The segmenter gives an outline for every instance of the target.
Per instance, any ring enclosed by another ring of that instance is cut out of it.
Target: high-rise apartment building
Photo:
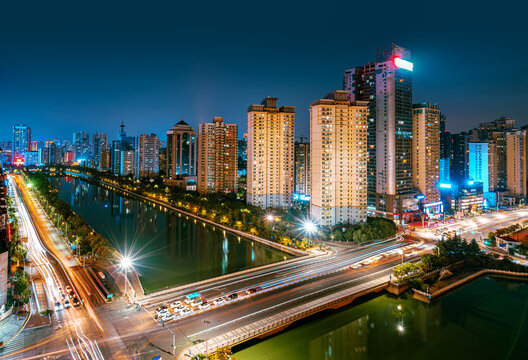
[[[440,180],[440,111],[437,104],[425,103],[413,105],[412,172],[413,170],[413,186],[419,190],[424,197],[423,204],[438,202],[440,199],[440,193],[438,188],[438,184]]]
[[[527,165],[528,145],[527,130],[519,130],[515,131],[511,131],[506,133],[507,160],[508,164],[507,169],[507,188],[510,193],[520,199],[526,199],[528,190],[527,189],[528,182]]]
[[[83,131],[73,133],[73,147],[74,161],[79,162],[85,161],[90,158],[90,138],[89,134]]]
[[[32,140],[31,142],[30,140],[30,151],[34,152],[38,151],[37,141]]]
[[[112,141],[111,156],[111,171],[113,175],[118,176],[120,175],[121,167],[121,141],[117,140],[113,140],[115,141]]]
[[[196,160],[197,154],[196,133],[194,129],[184,121],[182,120],[167,131],[167,173],[164,182],[168,185],[182,187],[189,190],[196,190]]]
[[[92,135],[92,149],[91,153],[93,162],[97,167],[97,168],[101,168],[101,163],[102,155],[103,151],[107,150],[108,144],[107,135],[101,132],[97,132]]]
[[[495,143],[491,142],[471,143],[468,144],[469,154],[469,172],[468,174],[470,182],[475,182],[482,183],[484,195],[486,199],[486,193],[492,192],[495,190],[496,178],[496,171],[495,166],[496,162],[495,157],[496,156]]]
[[[144,134],[138,137],[137,145],[136,177],[140,178],[157,176],[159,173],[159,149],[160,145],[159,138],[154,134]]]
[[[267,97],[259,104],[253,104],[248,108],[247,119],[248,136],[247,153],[248,163],[247,186],[247,203],[263,208],[291,207],[293,203],[294,181],[294,142],[295,106],[283,106],[277,109],[277,98]]]
[[[121,176],[125,176],[134,175],[135,167],[135,157],[136,153],[135,149],[130,150],[122,149],[121,148],[120,155],[120,174]]]
[[[299,196],[310,196],[311,175],[310,156],[310,143],[303,141],[304,137],[301,137],[301,141],[296,141],[295,144],[295,158],[294,156],[295,166],[294,170],[295,176],[295,184],[294,193]]]
[[[368,144],[368,207],[367,211],[369,215],[385,217],[400,221],[413,217],[413,213],[419,210],[418,203],[415,198],[416,192],[413,187],[412,172],[412,75],[413,65],[410,61],[410,51],[402,47],[393,44],[391,48],[383,48],[378,50],[375,63],[371,63],[345,71],[344,84],[345,90],[351,91],[351,100],[368,101],[369,113],[367,140]]]
[[[16,158],[23,157],[26,152],[30,151],[31,133],[31,128],[24,124],[18,124],[13,126],[12,156],[13,162],[15,162]]]
[[[214,117],[213,123],[204,123],[199,125],[198,144],[198,191],[205,193],[212,192],[232,193],[237,191],[238,126],[235,124],[225,124],[222,117]]]
[[[311,201],[310,214],[320,225],[327,226],[348,223],[356,223],[366,220],[367,200],[367,137],[368,101],[358,101],[351,103],[347,91],[337,90],[311,104],[310,113],[311,165]]]

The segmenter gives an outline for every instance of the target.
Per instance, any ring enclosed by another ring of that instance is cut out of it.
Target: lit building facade
[[[159,173],[159,156],[160,142],[158,137],[154,134],[144,134],[139,136],[137,142],[137,153],[136,176],[138,178],[157,176]]]
[[[214,117],[213,123],[203,123],[199,125],[198,146],[198,178],[197,185],[198,191],[204,193],[211,192],[234,193],[237,189],[237,168],[238,156],[237,152],[238,144],[238,126],[235,124],[225,124],[222,117]]]
[[[248,140],[247,149],[248,166],[247,185],[247,202],[262,208],[285,207],[291,207],[293,203],[294,183],[294,142],[295,106],[283,106],[277,109],[277,98],[267,97],[259,104],[254,104],[249,107],[247,115]]]
[[[90,138],[89,134],[83,131],[73,133],[73,147],[74,161],[79,162],[83,162],[90,158]]]
[[[309,197],[311,193],[310,189],[311,177],[310,154],[310,142],[303,142],[302,137],[300,142],[295,141],[295,167],[294,171],[295,175],[295,186],[294,191],[295,195],[303,198]]]
[[[26,152],[30,151],[31,133],[31,128],[24,124],[18,124],[13,126],[12,154],[13,163],[16,158],[22,157],[23,158]]]
[[[424,197],[423,204],[438,202],[440,199],[438,184],[440,180],[440,111],[437,104],[425,103],[413,105],[412,172],[413,170],[413,186],[419,190]]]
[[[311,198],[310,215],[322,226],[333,226],[337,224],[356,223],[366,220],[367,200],[367,136],[368,102],[357,101],[353,103],[349,101],[348,91],[337,90],[312,103],[310,111],[311,167]]]
[[[507,163],[508,161],[507,174],[507,188],[510,194],[520,199],[526,199],[527,195],[527,185],[528,180],[527,173],[527,150],[528,152],[527,130],[521,130],[517,131],[506,132]]]
[[[415,197],[417,191],[413,188],[412,165],[412,77],[413,65],[410,61],[410,51],[394,44],[389,48],[379,50],[376,57],[376,62],[345,71],[344,88],[351,91],[351,100],[369,101],[369,114],[367,139],[368,145],[368,206],[367,213],[372,216],[381,216],[401,222],[414,217],[419,210],[419,205]]]
[[[92,135],[92,159],[97,168],[102,169],[102,155],[103,151],[107,150],[108,146],[108,142],[107,135],[101,132],[97,132]]]
[[[164,181],[167,185],[172,186],[182,187],[188,190],[196,190],[196,168],[197,148],[196,133],[194,129],[189,125],[185,121],[181,120],[166,133],[167,137],[167,174]]]

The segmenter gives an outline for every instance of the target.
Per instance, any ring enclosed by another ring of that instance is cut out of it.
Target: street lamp
[[[403,264],[403,257],[404,251],[400,249],[400,250],[397,251],[401,254],[401,264]]]
[[[120,265],[121,267],[124,271],[125,281],[125,297],[127,297],[127,271],[133,267],[133,260],[126,256],[123,256],[120,261]]]
[[[267,216],[266,214],[266,219],[270,222],[271,222],[275,219],[274,218],[272,214],[268,214]]]

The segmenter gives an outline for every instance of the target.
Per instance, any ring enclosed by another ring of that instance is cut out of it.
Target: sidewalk
[[[27,321],[27,317],[23,316],[17,315],[12,314],[0,323],[0,339],[3,343],[2,347],[11,341],[22,329],[25,325]]]

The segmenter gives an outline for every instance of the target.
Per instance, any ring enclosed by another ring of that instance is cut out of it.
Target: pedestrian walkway
[[[34,279],[33,282],[33,286],[34,290],[33,293],[35,297],[37,304],[37,312],[39,313],[45,310],[50,309],[47,298],[45,287],[45,285],[42,279]]]
[[[3,342],[2,348],[3,347],[9,344],[19,333],[25,325],[28,317],[24,316],[16,315],[12,314],[0,323],[0,341]]]

